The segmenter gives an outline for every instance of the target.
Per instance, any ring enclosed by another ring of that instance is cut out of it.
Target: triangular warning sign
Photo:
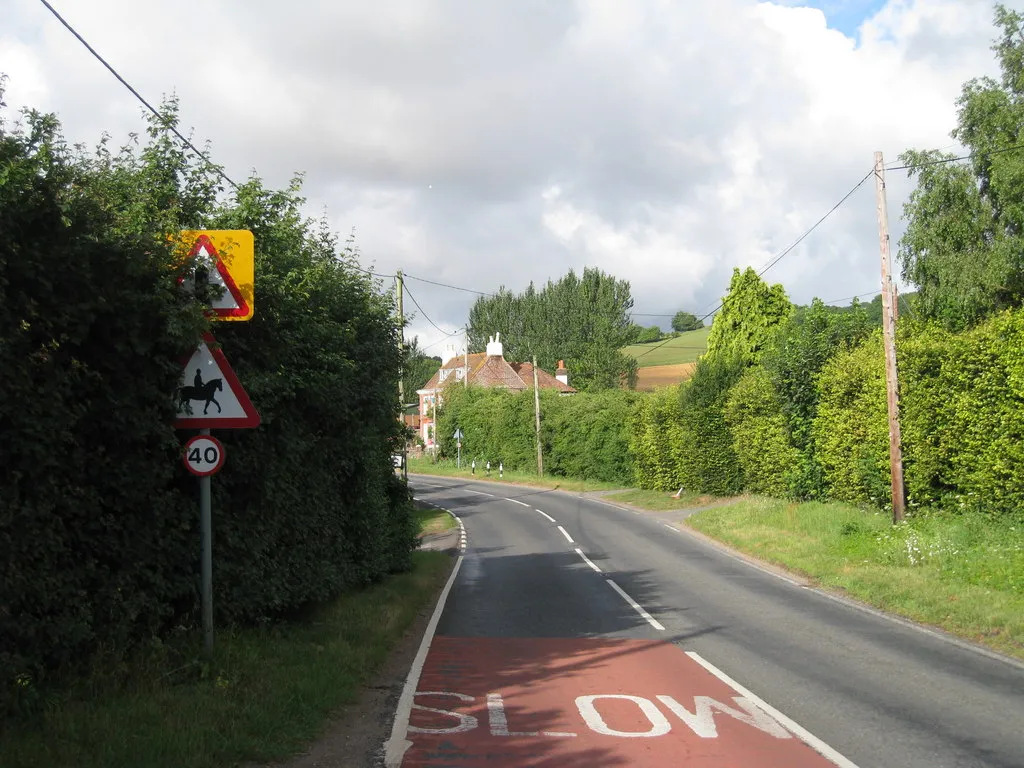
[[[223,353],[216,345],[212,334],[205,333],[202,341],[185,365],[178,391],[178,415],[173,426],[180,429],[205,428],[253,428],[260,425],[260,417]]]
[[[249,315],[249,306],[209,237],[204,234],[197,237],[189,254],[190,257],[194,257],[208,267],[208,282],[221,289],[219,297],[212,298],[210,314],[219,317],[244,317]]]

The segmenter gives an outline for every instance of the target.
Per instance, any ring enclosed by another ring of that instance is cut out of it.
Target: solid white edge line
[[[586,556],[580,548],[576,548],[575,550],[585,562],[585,563],[595,571],[599,573],[602,572],[600,568]]]
[[[411,745],[407,737],[410,716],[416,690],[428,652],[447,599],[465,555],[460,555],[446,584],[439,598],[405,682],[397,707],[390,738],[385,744],[385,764],[387,768],[399,768],[405,753]],[[462,521],[454,515],[459,522],[462,528]]]
[[[478,495],[482,495],[494,498],[495,494],[484,492],[477,491],[470,489],[463,489],[468,492],[473,493]]]
[[[558,529],[564,536],[567,540],[571,544],[575,543],[570,534],[566,530],[566,529],[559,524]]]
[[[525,507],[529,507],[530,505],[528,504],[514,499],[506,498],[505,500]]]
[[[544,511],[535,508],[535,511],[543,516],[552,523],[556,523],[556,520]]]
[[[621,597],[649,623],[656,629],[660,631],[664,631],[665,627],[655,619],[641,606],[618,585],[612,579],[606,579],[607,583],[618,592]]]
[[[788,717],[770,705],[693,651],[685,651],[686,655],[695,661],[715,676],[770,715],[798,738],[821,755],[840,768],[858,768],[857,765]]]

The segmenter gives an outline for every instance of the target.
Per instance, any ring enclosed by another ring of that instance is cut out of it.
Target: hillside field
[[[685,363],[693,363],[706,349],[710,326],[696,330],[683,333],[679,336],[666,342],[659,342],[648,344],[639,344],[623,347],[621,351],[636,358],[640,368],[655,366],[674,365]]]

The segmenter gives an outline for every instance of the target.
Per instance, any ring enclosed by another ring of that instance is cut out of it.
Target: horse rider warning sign
[[[211,334],[206,333],[184,368],[178,392],[178,412],[174,427],[181,429],[204,428],[253,428],[260,425],[260,417],[227,360]]]

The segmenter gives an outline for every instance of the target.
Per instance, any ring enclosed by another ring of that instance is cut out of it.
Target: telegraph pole
[[[895,343],[896,310],[893,305],[894,289],[891,277],[890,248],[883,156],[881,151],[874,153],[877,207],[880,243],[883,317],[883,334],[885,361],[892,499],[894,523],[902,521],[905,515],[905,502],[898,392],[898,376]]]
[[[464,380],[464,388],[468,389],[469,379],[468,352],[468,326],[464,326],[464,362],[465,372],[463,380]]]
[[[402,269],[398,269],[396,273],[396,296],[400,335],[399,340],[400,362],[400,377],[398,382],[400,405],[400,420],[402,427],[402,472],[404,480],[408,481],[407,460],[407,441],[405,433],[406,426],[405,421],[404,372],[404,286]]]
[[[540,411],[539,390],[537,370],[537,359],[535,354],[533,357],[533,372],[535,403],[535,420],[537,459],[538,475],[543,477],[543,467],[542,448],[540,426]]]

